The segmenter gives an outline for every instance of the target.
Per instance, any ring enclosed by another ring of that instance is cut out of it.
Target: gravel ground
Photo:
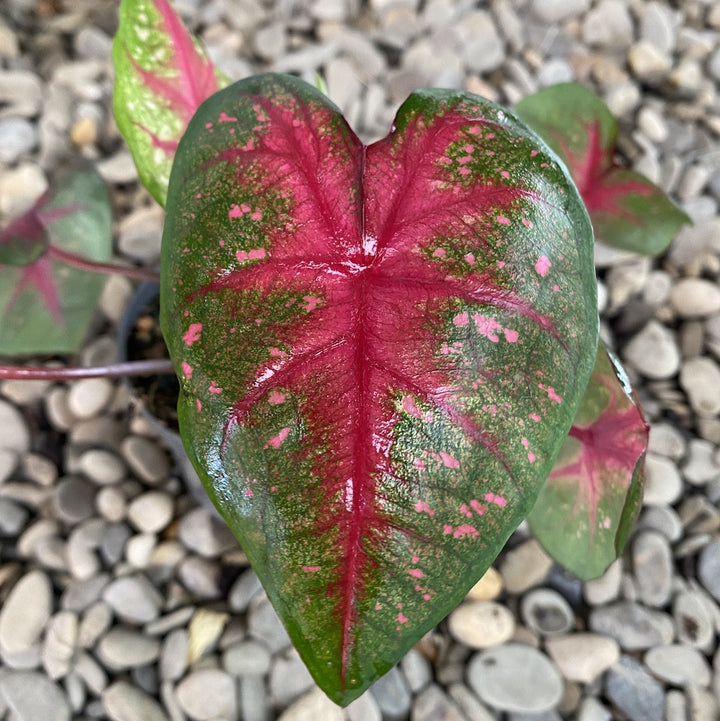
[[[332,705],[314,686],[230,533],[189,494],[166,450],[141,415],[131,410],[124,385],[104,380],[59,384],[5,382],[0,390],[0,721],[66,721],[71,718],[119,721],[299,721],[303,719],[414,721],[556,720],[710,721],[719,717],[720,675],[720,323],[720,4],[712,0],[368,0],[210,0],[180,0],[176,5],[205,42],[215,62],[233,78],[268,69],[297,73],[311,81],[318,70],[326,76],[330,94],[366,141],[385,135],[397,105],[417,86],[462,87],[508,104],[545,85],[575,79],[592,86],[622,121],[621,151],[629,163],[669,191],[693,219],[662,258],[651,260],[598,248],[603,333],[632,373],[652,427],[645,504],[637,532],[624,555],[598,580],[584,585],[565,575],[521,529],[467,601],[346,712]],[[142,187],[112,120],[110,47],[118,4],[113,0],[3,0],[0,10],[0,221],[27,208],[67,158],[79,154],[96,161],[113,192],[117,256],[153,265],[158,256],[162,217]],[[81,355],[85,363],[114,359],[113,330],[132,287],[116,277],[107,284],[94,334]]]

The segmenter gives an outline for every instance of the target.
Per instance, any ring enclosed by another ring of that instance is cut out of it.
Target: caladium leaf
[[[629,536],[641,507],[645,452],[648,441],[648,428],[624,370],[617,359],[599,344],[595,367],[572,427],[551,473],[528,520],[535,535],[551,555],[568,569],[584,580],[599,577],[622,550]]]
[[[534,129],[557,152],[568,167],[589,212],[597,239],[616,247],[649,255],[657,254],[666,249],[682,225],[691,221],[661,190],[641,174],[624,168],[614,160],[618,128],[615,118],[602,100],[589,90],[578,84],[566,83],[547,88],[523,99],[515,108],[520,117]]]
[[[113,59],[115,71],[114,111],[117,124],[131,151],[142,182],[160,204],[164,205],[173,157],[179,140],[190,119],[202,101],[228,83],[227,79],[213,67],[200,45],[189,33],[168,0],[122,0],[119,13],[120,22],[113,46]]]
[[[7,264],[0,265],[0,347],[2,354],[17,355],[76,351],[83,340],[105,281],[104,276],[71,267],[56,258],[55,248],[84,256],[94,261],[105,261],[110,258],[112,246],[110,201],[104,181],[95,170],[85,168],[70,172],[55,184],[56,190],[47,192],[27,214],[12,222],[3,234],[11,238],[9,246],[14,249],[9,258],[0,249],[0,255]],[[26,254],[22,244],[24,230],[28,233]],[[13,256],[21,263],[9,264]]]
[[[435,90],[415,92],[400,108],[390,135],[364,147],[335,106],[320,92],[298,79],[270,74],[242,80],[203,103],[178,148],[170,184],[162,253],[161,323],[181,384],[179,415],[184,443],[209,493],[239,539],[316,681],[337,703],[346,704],[395,663],[418,638],[447,614],[485,571],[534,502],[566,434],[591,371],[597,340],[596,290],[590,222],[571,180],[540,139],[499,106],[469,93]]]
[[[7,265],[24,266],[32,264],[46,252],[50,242],[48,233],[40,217],[39,213],[47,199],[47,194],[44,194],[29,211],[11,221],[7,227],[0,232],[0,265]]]

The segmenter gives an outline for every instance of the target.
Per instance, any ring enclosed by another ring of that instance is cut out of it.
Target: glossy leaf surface
[[[182,387],[178,414],[186,447],[216,505],[239,538],[310,671],[332,699],[344,704],[356,697],[463,598],[534,503],[570,425],[595,359],[597,320],[591,230],[585,210],[563,167],[547,154],[544,144],[506,111],[475,95],[450,91],[417,91],[401,106],[390,136],[365,148],[329,100],[300,79],[265,74],[244,80],[211,97],[198,111],[179,147],[171,179],[163,244],[161,321]]]
[[[11,257],[5,256],[6,261],[15,258],[21,263],[0,265],[0,348],[5,355],[40,353],[73,352],[79,348],[94,312],[106,277],[69,266],[55,258],[54,247],[98,261],[110,259],[112,245],[110,201],[104,181],[93,169],[74,170],[55,184],[56,190],[45,194],[28,213],[11,223],[1,237],[10,239],[7,248],[12,248]],[[27,254],[23,249],[23,232],[27,232]]]
[[[173,157],[179,140],[200,103],[228,82],[214,67],[197,41],[193,39],[173,9],[169,0],[123,0],[119,10],[120,22],[113,46],[113,59],[115,71],[114,108],[116,122],[131,151],[142,182],[160,204],[164,205]]]
[[[553,557],[584,581],[599,576],[623,549],[641,509],[645,453],[648,441],[648,427],[633,393],[628,379],[618,360],[600,344],[594,370],[572,427],[553,469],[528,520],[535,535]]]
[[[525,98],[516,107],[516,112],[558,153],[569,169],[591,217],[596,237],[609,245],[652,256],[665,250],[683,224],[691,221],[661,190],[642,175],[617,164],[614,158],[618,129],[616,120],[601,99],[581,85],[568,83],[553,86]]]

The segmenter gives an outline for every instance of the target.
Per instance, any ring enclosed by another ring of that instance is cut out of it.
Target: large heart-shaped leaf
[[[74,352],[80,346],[96,308],[105,280],[103,276],[69,266],[59,257],[63,251],[96,261],[108,261],[112,248],[110,201],[104,182],[97,172],[91,169],[71,170],[23,216],[10,224],[0,236],[0,257],[7,265],[0,265],[0,353],[7,355],[39,353]]]
[[[664,192],[639,173],[624,168],[614,160],[618,128],[615,118],[599,97],[579,84],[567,83],[549,87],[523,99],[516,107],[516,111],[560,156],[567,165],[590,214],[597,238],[611,245],[635,252],[655,255],[666,249],[682,225],[690,222],[688,216],[669,200]]]
[[[142,182],[160,204],[164,205],[173,158],[178,142],[191,118],[202,101],[228,83],[207,58],[198,41],[193,39],[167,0],[122,0],[119,12],[119,26],[113,45],[113,60],[115,72],[114,109],[116,122],[131,151]]]
[[[486,569],[533,504],[570,426],[593,365],[598,336],[591,228],[582,202],[564,169],[538,137],[497,105],[469,93],[436,90],[415,92],[400,108],[391,135],[365,148],[327,97],[298,79],[270,74],[243,80],[203,103],[179,146],[170,183],[162,256],[161,324],[181,383],[179,417],[186,448],[216,505],[236,533],[315,679],[337,703],[348,703],[400,658],[410,645],[452,609]]]
[[[552,556],[580,578],[587,580],[599,576],[623,549],[641,509],[645,453],[648,441],[648,428],[624,370],[617,359],[599,344],[595,367],[572,427],[551,473],[528,520],[535,535]]]

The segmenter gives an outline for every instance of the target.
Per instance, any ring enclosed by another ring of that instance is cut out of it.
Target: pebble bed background
[[[230,533],[190,496],[146,421],[131,409],[124,385],[102,379],[61,384],[3,382],[0,389],[0,718],[9,721],[67,721],[72,718],[120,721],[322,721],[424,721],[553,720],[710,721],[719,717],[720,669],[720,308],[720,3],[710,0],[310,0],[179,0],[176,4],[226,74],[236,78],[264,69],[298,73],[312,82],[316,70],[326,75],[330,95],[367,141],[385,135],[397,105],[417,86],[462,87],[508,104],[545,85],[575,79],[594,87],[622,122],[620,149],[627,161],[672,194],[693,219],[664,256],[655,261],[597,248],[604,338],[618,351],[636,382],[652,429],[644,510],[627,552],[598,580],[583,585],[559,571],[521,527],[493,568],[458,609],[349,709],[341,712],[315,688]],[[110,46],[118,9],[115,0],[2,0],[0,11],[0,221],[26,209],[67,159],[80,154],[95,161],[113,192],[118,257],[153,265],[158,257],[162,218],[138,178],[112,119]],[[114,277],[107,283],[94,333],[81,355],[85,364],[114,359],[114,326],[131,292],[130,283]]]

